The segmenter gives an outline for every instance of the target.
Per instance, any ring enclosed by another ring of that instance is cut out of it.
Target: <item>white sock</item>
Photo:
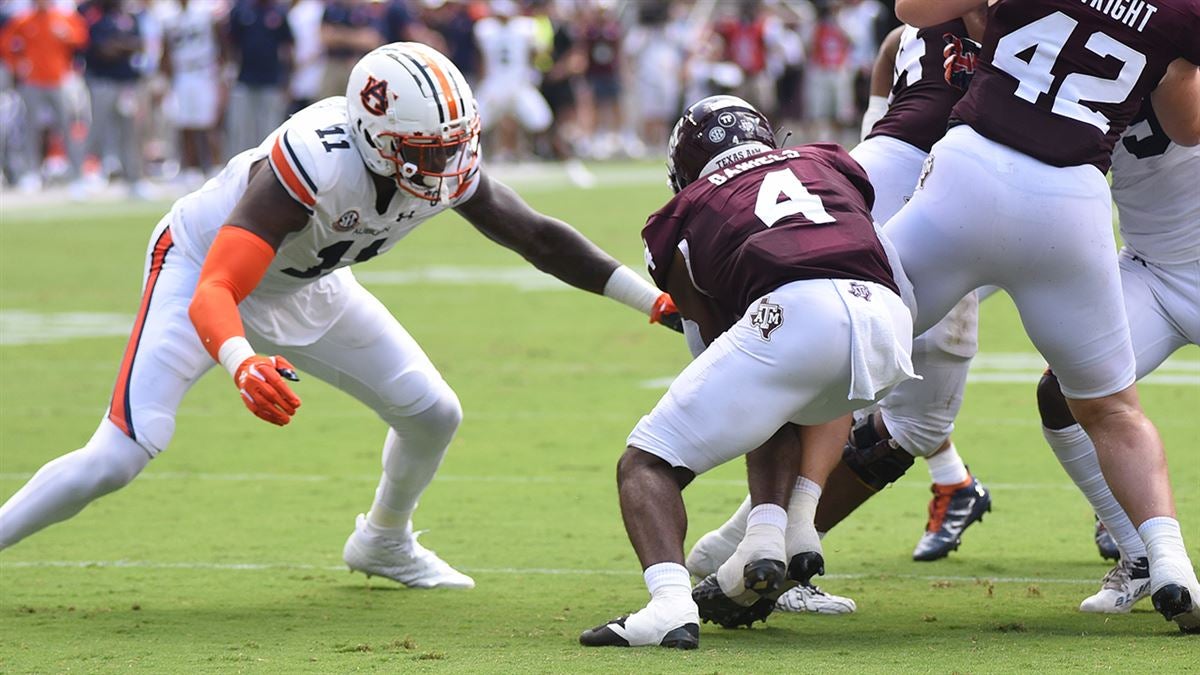
[[[383,473],[371,508],[367,516],[368,523],[375,529],[388,533],[406,532],[410,530],[410,521],[420,496],[432,480],[456,431],[461,412],[457,399],[451,395],[443,398],[432,407],[416,415],[395,421],[387,434],[383,451]]]
[[[786,551],[789,557],[802,552],[821,551],[820,535],[814,527],[815,514],[823,489],[815,482],[800,475],[793,490],[788,510],[788,526],[785,533]]]
[[[1157,563],[1167,562],[1170,568],[1174,568],[1180,572],[1184,578],[1155,578],[1155,591],[1168,583],[1182,581],[1194,591],[1196,586],[1196,577],[1184,544],[1179,523],[1175,518],[1164,516],[1149,518],[1139,526],[1137,530],[1147,549],[1153,573]]]
[[[55,459],[45,465],[0,508],[0,549],[6,548],[49,525],[71,518],[96,499],[131,482],[150,461],[150,456],[143,448],[105,419],[92,437],[84,447]]]
[[[1057,430],[1043,427],[1043,433],[1060,463],[1087,499],[1117,544],[1123,557],[1134,559],[1147,556],[1146,546],[1126,514],[1112,493],[1102,474],[1093,444],[1080,425],[1076,424]]]
[[[777,528],[781,532],[785,530],[788,522],[788,514],[783,508],[775,504],[759,504],[752,508],[749,513],[746,522],[747,534],[758,526],[769,526]]]
[[[652,599],[657,599],[682,595],[690,598],[691,586],[691,577],[686,568],[678,563],[665,562],[652,565],[644,570],[643,576]]]
[[[946,449],[926,458],[927,464],[933,483],[944,486],[961,484],[969,478],[969,474],[953,443],[951,443]]]
[[[784,533],[787,526],[787,512],[780,506],[773,504],[761,504],[751,509],[747,517],[746,532],[734,553],[717,569],[717,580],[723,591],[732,598],[737,598],[746,592],[744,584],[744,566],[753,560],[762,558],[785,561]],[[742,598],[748,601],[742,604],[750,604],[755,598]]]
[[[732,542],[739,542],[745,537],[747,519],[752,507],[751,503],[751,499],[748,494],[731,517],[717,529],[723,539]]]

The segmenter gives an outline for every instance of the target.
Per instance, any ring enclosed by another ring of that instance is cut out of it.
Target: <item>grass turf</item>
[[[579,631],[642,605],[646,594],[619,518],[612,472],[627,432],[662,392],[643,382],[672,375],[687,361],[681,339],[614,303],[569,290],[519,290],[503,283],[419,281],[408,285],[367,284],[420,342],[461,397],[467,417],[440,473],[422,501],[415,525],[430,531],[421,540],[479,582],[473,591],[412,591],[344,572],[340,547],[374,492],[384,427],[367,409],[311,376],[297,386],[306,403],[292,426],[277,430],[247,414],[223,374],[206,376],[183,403],[174,444],[132,485],[0,555],[0,672],[339,672],[385,670],[456,672],[607,672],[950,671],[1184,670],[1195,667],[1196,645],[1143,604],[1129,616],[1080,615],[1074,608],[1107,569],[1091,542],[1091,514],[1042,441],[1034,407],[1035,372],[1024,383],[972,383],[956,437],[960,452],[993,493],[995,512],[968,532],[962,549],[940,563],[913,563],[908,556],[923,526],[928,483],[921,464],[826,538],[827,590],[857,599],[858,613],[842,617],[779,615],[749,631],[703,627],[700,651],[586,650],[575,643]],[[37,210],[6,207],[0,222],[0,311],[134,313],[146,240],[165,205],[104,204]],[[0,347],[0,498],[8,498],[42,463],[84,444],[104,410],[125,339],[99,337]],[[639,225],[667,198],[659,177],[640,167],[618,167],[603,175],[601,188],[583,192],[552,183],[517,184],[534,206],[569,221],[630,265],[640,269]],[[1184,532],[1198,557],[1200,387],[1179,384],[1142,387],[1143,400],[1167,442]],[[434,267],[521,268],[520,258],[486,241],[454,215],[427,222],[393,252],[357,269],[374,273]],[[735,462],[700,478],[686,493],[694,539],[723,520],[744,495],[743,469]],[[1033,352],[1006,297],[984,303],[982,342],[984,352]],[[1183,366],[1194,370],[1198,349],[1188,348]]]

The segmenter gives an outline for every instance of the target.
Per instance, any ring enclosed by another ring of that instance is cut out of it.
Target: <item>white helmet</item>
[[[352,138],[367,167],[378,175],[393,176],[401,189],[435,203],[455,198],[465,192],[479,157],[478,146],[480,124],[475,99],[463,75],[444,55],[425,44],[407,42],[384,45],[365,55],[353,68],[348,81],[346,98]]]

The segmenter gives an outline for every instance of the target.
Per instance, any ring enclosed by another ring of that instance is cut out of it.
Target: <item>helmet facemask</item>
[[[456,198],[470,186],[469,178],[478,163],[479,121],[476,117],[468,123],[461,123],[456,130],[447,125],[441,136],[422,133],[382,132],[370,140],[381,157],[395,166],[393,177],[400,188],[413,195],[435,203]]]

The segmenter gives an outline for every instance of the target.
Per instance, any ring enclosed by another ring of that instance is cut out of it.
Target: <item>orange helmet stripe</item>
[[[436,58],[429,51],[419,48],[415,50],[421,56],[424,63],[433,73],[437,81],[443,95],[449,106],[449,118],[454,119],[458,118],[459,114],[456,98],[452,92],[452,87],[449,79],[437,62]]]

